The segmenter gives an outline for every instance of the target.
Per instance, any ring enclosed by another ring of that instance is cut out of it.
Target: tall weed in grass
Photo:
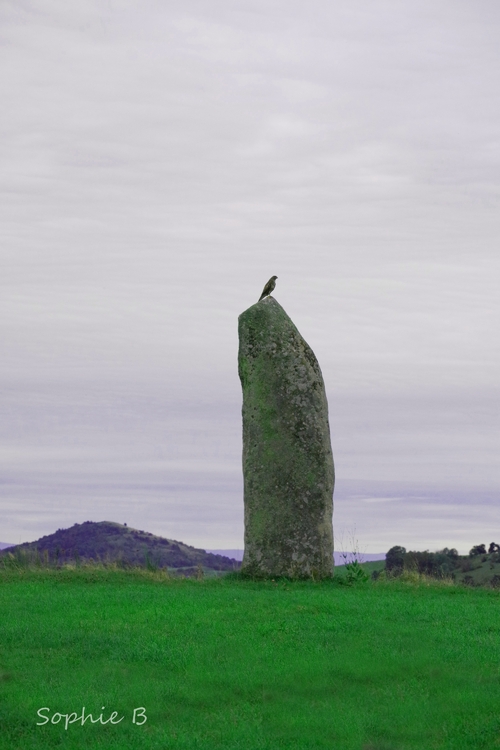
[[[349,531],[349,541],[347,546],[344,542],[344,535],[342,531],[340,534],[340,539],[335,540],[340,544],[341,552],[341,557],[343,558],[345,570],[345,582],[349,585],[364,583],[370,578],[362,566],[363,561],[363,556],[359,549],[359,544],[356,535],[356,526]],[[346,546],[350,547],[350,552],[346,551]]]

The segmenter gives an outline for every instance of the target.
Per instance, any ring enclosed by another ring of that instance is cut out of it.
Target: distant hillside
[[[242,561],[244,552],[243,549],[209,549],[207,552],[226,556],[239,561]],[[385,560],[386,553],[360,553],[359,557],[364,562],[368,562]],[[344,565],[346,561],[343,553],[336,551],[334,553],[335,566],[340,566]],[[348,563],[354,557],[354,553],[347,552],[347,559]]]
[[[207,549],[206,551],[210,553],[215,554],[226,556],[239,561],[243,561],[243,557],[244,549]]]
[[[500,589],[500,545],[491,542],[488,549],[485,544],[475,545],[466,557],[459,555],[456,549],[445,548],[437,552],[421,551],[407,551],[404,547],[398,546],[393,547],[387,552],[384,570],[394,576],[401,575],[404,571],[416,572],[439,578],[447,577],[458,583],[471,586],[489,586]],[[381,571],[375,566],[371,575],[376,578]]]
[[[9,547],[15,546],[13,544],[5,543],[0,542],[0,550],[5,549]]]
[[[76,524],[68,529],[61,529],[34,542],[16,545],[0,552],[0,557],[9,554],[15,554],[22,550],[48,554],[50,561],[65,562],[74,562],[76,558],[82,560],[120,561],[129,565],[144,565],[148,563],[162,568],[192,568],[200,565],[206,568],[218,571],[227,571],[239,568],[240,563],[227,557],[208,553],[175,540],[170,540],[114,522],[87,522]]]

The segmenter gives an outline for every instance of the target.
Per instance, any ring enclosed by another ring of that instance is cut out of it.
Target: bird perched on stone
[[[259,300],[260,301],[265,297],[270,295],[275,288],[276,286],[276,280],[278,277],[274,275],[270,279],[266,284],[260,297]]]

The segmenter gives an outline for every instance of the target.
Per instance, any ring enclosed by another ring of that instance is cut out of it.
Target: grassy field
[[[371,582],[348,587],[338,582],[251,582],[229,577],[207,580],[169,580],[161,573],[83,568],[82,569],[0,571],[0,748],[11,750],[74,748],[113,750],[264,750],[324,748],[330,750],[491,750],[500,746],[500,592],[419,581]],[[86,714],[109,723],[81,723],[83,706]],[[132,722],[134,709],[144,707],[147,722],[140,711]]]

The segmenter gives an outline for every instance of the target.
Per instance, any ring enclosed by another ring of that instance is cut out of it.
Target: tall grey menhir
[[[243,393],[243,457],[245,546],[242,570],[254,576],[327,577],[333,575],[333,506],[334,468],[330,437],[327,402],[322,374],[316,357],[284,310],[272,296],[267,296],[239,315],[239,372]]]

